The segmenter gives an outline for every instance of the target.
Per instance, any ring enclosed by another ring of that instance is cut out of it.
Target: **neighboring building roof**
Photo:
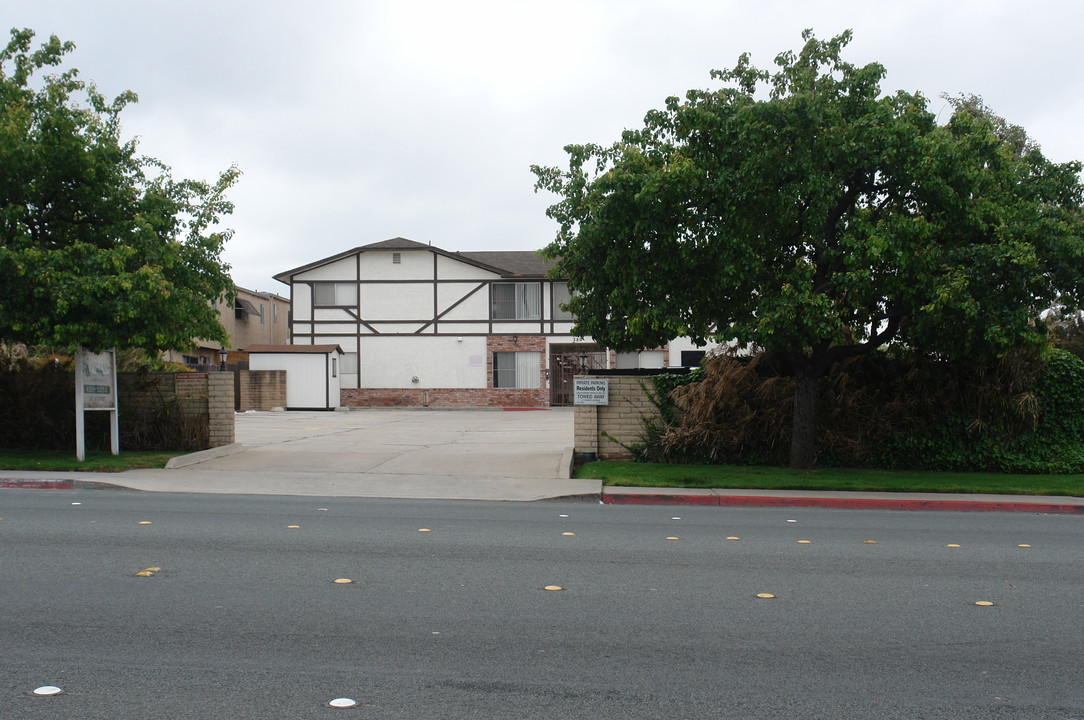
[[[370,251],[402,251],[425,250],[491,271],[503,277],[543,277],[554,262],[542,258],[538,251],[498,251],[450,252],[431,245],[399,237],[362,246],[274,275],[274,279],[289,285],[293,276],[355,254]]]
[[[249,346],[246,350],[249,354],[256,353],[285,353],[296,354],[300,353],[321,354],[328,354],[335,351],[342,353],[341,347],[337,344],[309,345],[279,345],[257,344]]]

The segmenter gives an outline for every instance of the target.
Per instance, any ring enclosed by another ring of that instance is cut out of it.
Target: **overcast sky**
[[[130,88],[141,100],[122,115],[126,135],[139,137],[141,151],[172,166],[175,176],[212,180],[233,162],[245,173],[231,195],[237,209],[226,224],[237,232],[224,253],[237,284],[253,289],[288,292],[272,275],[358,246],[400,236],[453,251],[541,248],[553,238],[557,225],[544,215],[555,196],[534,193],[530,164],[565,165],[565,144],[615,141],[624,128],[639,126],[646,111],[691,88],[717,88],[708,71],[732,67],[740,53],[750,51],[754,65],[770,68],[779,51],[800,49],[804,27],[827,39],[848,28],[856,35],[845,56],[856,65],[877,60],[888,69],[883,91],[921,91],[944,119],[942,93],[975,93],[1006,119],[1024,126],[1053,161],[1084,159],[1084,54],[1080,49],[1084,4],[1074,0],[879,0],[740,0],[431,1],[139,0],[0,0],[0,15],[8,27],[32,27],[42,39],[53,33],[78,45],[69,62],[110,97]]]

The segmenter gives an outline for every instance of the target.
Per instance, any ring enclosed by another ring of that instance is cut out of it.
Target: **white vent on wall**
[[[392,253],[392,260],[393,264],[400,264],[401,262],[401,253],[397,252],[393,252],[395,253]]]

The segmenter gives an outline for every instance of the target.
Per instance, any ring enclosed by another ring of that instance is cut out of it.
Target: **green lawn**
[[[726,488],[792,490],[822,490],[971,493],[1084,496],[1084,475],[1014,475],[990,473],[966,473],[840,469],[820,469],[809,471],[799,471],[782,468],[755,466],[689,465],[623,462],[596,462],[579,467],[575,477],[600,479],[607,485],[643,487]]]
[[[33,470],[66,472],[79,471],[116,472],[139,468],[164,468],[169,459],[185,453],[179,452],[122,452],[117,456],[113,456],[107,451],[87,451],[85,462],[80,462],[76,459],[74,451],[37,451],[0,449],[0,470]]]

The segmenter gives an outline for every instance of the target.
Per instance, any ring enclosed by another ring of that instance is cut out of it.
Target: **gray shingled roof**
[[[545,259],[536,251],[492,251],[450,252],[434,246],[399,237],[355,248],[275,275],[274,279],[289,285],[292,275],[341,259],[356,253],[378,250],[384,251],[391,250],[427,250],[499,273],[504,277],[521,277],[542,278],[554,262]]]

